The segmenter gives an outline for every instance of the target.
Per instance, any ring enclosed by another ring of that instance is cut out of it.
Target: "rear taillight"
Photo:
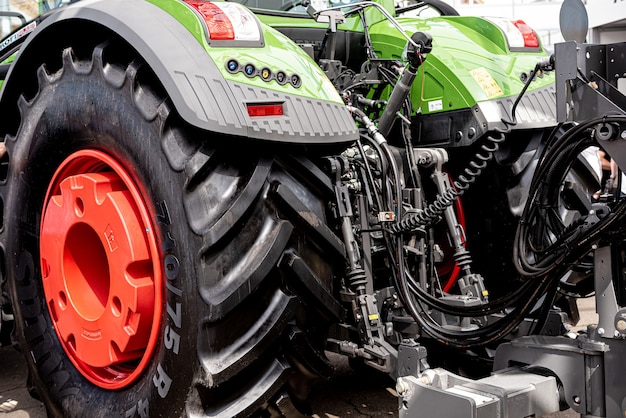
[[[537,35],[531,27],[526,24],[523,20],[512,20],[501,18],[489,18],[489,20],[501,29],[505,36],[510,49],[530,48],[535,49],[539,48],[539,40]]]
[[[247,104],[248,115],[252,117],[275,116],[283,116],[283,104]]]
[[[524,47],[533,48],[539,48],[539,40],[537,35],[531,27],[526,24],[523,20],[518,20],[513,23],[522,35],[524,42]]]
[[[214,41],[261,41],[261,33],[260,26],[255,16],[247,9],[237,3],[227,2],[216,2],[197,0],[185,0],[185,3],[195,10],[203,19],[207,28],[209,40]]]

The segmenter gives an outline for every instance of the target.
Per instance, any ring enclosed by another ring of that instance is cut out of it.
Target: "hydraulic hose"
[[[410,232],[438,221],[441,215],[445,209],[453,204],[455,200],[462,196],[469,187],[475,182],[499,148],[499,144],[506,139],[505,135],[509,133],[511,127],[517,124],[516,116],[516,109],[525,93],[536,75],[541,69],[546,67],[546,63],[540,60],[531,72],[522,89],[516,98],[511,109],[511,120],[503,119],[500,121],[505,125],[505,129],[496,129],[494,134],[488,134],[486,137],[486,143],[481,146],[482,153],[478,152],[459,177],[459,179],[453,182],[454,187],[450,188],[443,193],[437,196],[435,200],[422,211],[409,214],[407,218],[403,219],[395,226],[390,229],[395,233]]]
[[[499,148],[499,144],[505,140],[505,135],[506,131],[498,131],[495,136],[490,134],[486,136],[487,143],[481,146],[482,153],[477,153],[474,158],[468,165],[458,179],[453,182],[454,187],[450,187],[443,193],[438,195],[434,201],[421,211],[412,213],[395,225],[390,228],[392,232],[397,233],[414,231],[426,225],[432,224],[438,220],[447,207],[451,206],[476,180],[480,175]]]
[[[553,200],[558,198],[559,188],[573,162],[577,159],[581,150],[595,143],[588,131],[599,123],[626,122],[626,116],[620,115],[599,117],[576,126],[555,141],[550,148],[545,151],[539,164],[529,190],[529,195],[516,232],[513,259],[515,267],[524,278],[531,279],[552,273],[555,268],[569,258],[568,254],[582,246],[585,247],[590,240],[598,240],[598,236],[623,216],[626,204],[620,201],[610,215],[591,226],[565,227],[556,223],[556,218],[551,224],[546,224],[546,211],[559,203]],[[532,239],[536,236],[543,237],[547,231],[556,237],[548,246],[539,247]]]
[[[395,285],[404,306],[424,332],[441,343],[461,348],[468,348],[486,345],[501,339],[523,320],[540,298],[555,286],[552,278],[561,276],[539,275],[536,280],[526,282],[513,293],[486,304],[472,307],[455,307],[431,295],[419,286],[410,275],[405,266],[402,233],[414,231],[437,221],[445,209],[454,203],[475,181],[493,158],[505,136],[516,123],[515,111],[521,99],[540,67],[538,63],[511,108],[511,120],[501,119],[506,128],[497,130],[486,136],[486,142],[459,177],[450,188],[440,195],[422,211],[409,214],[404,218],[398,213],[397,221],[383,231],[388,245],[390,261],[398,269],[393,275]],[[428,313],[422,304],[446,314],[464,317],[478,317],[502,311],[506,308],[516,306],[499,320],[471,331],[451,330],[437,323]],[[396,163],[383,134],[361,110],[349,107],[357,119],[361,121],[388,161],[392,174],[397,203],[395,207],[399,210],[402,193]],[[590,250],[591,241],[581,239],[569,260],[581,258]],[[567,272],[567,263],[560,262],[551,272]],[[392,125],[384,124],[383,127],[387,133]],[[394,241],[389,237],[389,233],[397,234]]]

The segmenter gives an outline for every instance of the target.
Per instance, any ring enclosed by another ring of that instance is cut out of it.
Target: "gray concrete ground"
[[[26,380],[27,376],[26,367],[22,354],[12,347],[2,347],[0,350],[0,417],[5,418],[46,418],[45,408],[42,403],[32,398],[26,389]]]
[[[336,376],[326,384],[316,387],[312,395],[312,407],[316,418],[331,418],[398,417],[397,400],[393,381],[386,376],[369,372],[355,372],[348,365],[345,359],[337,355],[330,355],[330,359],[337,371]],[[45,408],[40,402],[30,397],[26,389],[27,372],[21,353],[11,347],[2,347],[0,351],[0,418],[46,418]],[[596,322],[595,307],[593,298],[581,301],[581,319],[579,328]],[[579,417],[572,410],[551,414],[548,418],[570,418]]]

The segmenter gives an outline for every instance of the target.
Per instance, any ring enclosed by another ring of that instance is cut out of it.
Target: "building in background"
[[[0,0],[0,39],[7,35],[15,29],[23,24],[24,21],[28,21],[35,18],[38,14],[38,0]],[[8,15],[4,12],[19,13],[19,16],[15,15]]]
[[[626,0],[588,0],[587,7],[590,27],[589,42],[594,43],[607,43],[626,42]]]

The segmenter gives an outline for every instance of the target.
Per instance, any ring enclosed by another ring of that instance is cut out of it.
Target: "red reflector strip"
[[[524,42],[524,46],[530,48],[539,48],[539,41],[537,36],[533,29],[529,26],[522,20],[518,20],[513,23],[518,29],[522,35]]]
[[[235,32],[231,21],[221,8],[211,2],[205,1],[201,1],[185,0],[185,2],[199,12],[207,25],[209,36],[211,40],[235,40]]]
[[[247,105],[248,114],[252,117],[269,116],[279,116],[283,115],[283,108],[282,104],[262,104],[260,105]]]

